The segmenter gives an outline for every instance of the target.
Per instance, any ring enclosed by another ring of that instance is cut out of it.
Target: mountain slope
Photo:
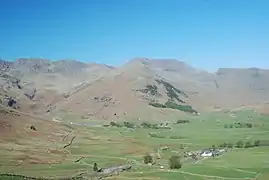
[[[242,105],[247,106],[269,102],[269,70],[255,68],[243,69],[237,69],[221,68],[215,73],[211,73],[192,67],[184,62],[171,59],[159,59],[137,58],[131,60],[122,66],[117,68],[105,65],[93,63],[86,64],[78,61],[70,60],[53,61],[41,59],[19,59],[13,62],[0,60],[0,95],[1,103],[9,107],[11,102],[16,101],[15,105],[11,103],[13,108],[18,108],[22,111],[53,116],[57,116],[58,114],[70,112],[90,119],[145,119],[149,120],[160,119],[164,119],[168,116],[175,117],[181,116],[186,112],[196,114],[196,111],[200,112],[210,110],[214,108],[235,108]]]
[[[0,103],[7,106],[18,108],[23,112],[42,113],[47,111],[50,104],[62,98],[65,94],[67,92],[73,91],[76,87],[84,83],[89,83],[100,77],[105,73],[113,69],[113,67],[109,67],[105,65],[101,65],[93,63],[91,64],[87,64],[77,61],[69,60],[53,61],[41,59],[19,59],[12,62],[1,60],[0,63]]]
[[[57,110],[68,110],[74,113],[78,113],[93,119],[107,119],[111,120],[120,119],[128,119],[132,118],[146,120],[163,119],[169,115],[174,116],[182,115],[182,111],[170,108],[162,108],[154,107],[154,104],[163,104],[163,105],[169,101],[179,104],[184,104],[187,98],[186,94],[175,88],[163,78],[158,75],[139,59],[137,60],[133,60],[122,67],[108,74],[101,79],[92,83],[91,85],[83,89],[67,99],[65,102],[58,104]],[[169,93],[167,90],[167,84],[171,86]]]
[[[71,137],[67,136],[72,134],[70,128],[62,124],[55,122],[49,121],[25,114],[15,110],[8,108],[6,108],[0,105],[0,142],[1,146],[0,151],[1,155],[0,164],[7,167],[10,165],[25,166],[37,164],[53,164],[60,163],[66,158],[68,154],[63,147],[69,143]]]
[[[168,80],[176,87],[184,91],[189,94],[189,102],[197,108],[201,110],[211,108],[215,106],[226,107],[236,107],[245,104],[255,104],[259,102],[264,102],[269,101],[269,86],[267,82],[269,82],[269,70],[256,68],[240,69],[221,68],[215,73],[209,73],[205,71],[194,68],[182,62],[175,60],[166,60],[159,59],[155,60],[148,60],[147,64],[154,72]]]

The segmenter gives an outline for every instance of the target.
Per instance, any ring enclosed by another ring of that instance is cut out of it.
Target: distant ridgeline
[[[176,103],[178,102],[183,104],[186,103],[184,100],[180,99],[179,94],[187,98],[188,96],[186,93],[174,87],[174,86],[167,82],[163,80],[156,79],[155,81],[160,85],[163,85],[165,88],[168,99],[166,103],[164,104],[163,104],[156,102],[149,102],[149,106],[150,105],[157,108],[167,108],[174,109],[187,112],[192,113],[198,114],[198,112],[191,107],[193,106],[187,105],[183,105]],[[145,89],[141,89],[140,92],[154,96],[161,96],[161,95],[158,91],[158,87],[155,85],[146,85]]]

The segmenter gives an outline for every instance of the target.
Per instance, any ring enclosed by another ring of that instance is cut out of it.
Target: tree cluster
[[[171,169],[180,169],[182,166],[180,159],[180,157],[178,156],[171,156],[168,160],[170,170]],[[149,154],[148,154],[143,157],[145,165],[146,164],[153,163],[153,157]]]
[[[188,120],[178,120],[174,123],[176,124],[189,123],[191,122]]]
[[[234,124],[226,124],[225,123],[224,128],[251,128],[254,126],[250,123],[236,123]]]
[[[251,141],[247,141],[245,142],[241,140],[238,141],[234,144],[230,142],[225,142],[219,145],[219,147],[226,148],[234,148],[232,147],[239,148],[246,148],[257,147],[262,145],[260,140],[256,140],[252,143]]]

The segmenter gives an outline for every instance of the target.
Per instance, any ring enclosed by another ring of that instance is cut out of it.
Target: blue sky
[[[0,0],[0,58],[9,60],[13,60],[20,57],[39,57],[56,60],[63,59],[73,59],[85,61],[92,61],[114,65],[119,65],[134,57],[165,58],[174,58],[182,60],[195,66],[212,71],[220,67],[258,67],[269,68],[269,1],[265,0],[146,0],[26,0]]]

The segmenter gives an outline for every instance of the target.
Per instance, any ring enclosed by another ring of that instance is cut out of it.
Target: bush
[[[129,123],[128,121],[124,121],[124,126],[128,128],[134,128],[134,124]]]
[[[182,165],[180,161],[180,157],[178,156],[171,156],[169,159],[169,165],[170,169],[179,169],[183,166]]]
[[[191,123],[190,122],[189,120],[177,120],[175,124],[187,123]]]
[[[147,164],[154,162],[153,161],[153,159],[151,155],[149,154],[148,154],[144,156],[144,163]]]
[[[254,126],[250,123],[238,123],[234,126],[237,128],[251,128]]]
[[[94,163],[93,170],[94,171],[98,171],[97,163]]]
[[[236,148],[243,148],[244,144],[243,141],[238,141],[236,144]]]
[[[155,85],[146,85],[145,89],[141,89],[137,91],[139,91],[146,94],[149,94],[153,96],[159,96],[160,94],[158,92],[158,87]]]
[[[255,140],[254,142],[254,146],[258,147],[260,145],[260,141],[259,140]]]
[[[153,126],[151,124],[147,122],[143,122],[143,124],[142,122],[140,126],[144,128],[151,128]]]
[[[250,141],[247,141],[245,144],[245,148],[248,148],[253,147]]]
[[[178,94],[181,94],[185,96],[186,98],[187,96],[187,94],[180,90],[176,88],[171,84],[163,80],[154,80],[159,84],[163,84],[166,90],[167,95],[170,99],[171,100],[175,99],[182,103],[186,103],[184,101],[179,98]]]
[[[121,127],[121,125],[116,123],[117,122],[111,121],[110,124],[110,126],[117,127]]]
[[[245,124],[247,128],[252,128],[254,126],[250,123],[247,123]]]
[[[227,147],[227,143],[226,142],[220,145],[218,146],[223,148]]]
[[[162,104],[158,103],[149,103],[149,105],[150,105],[157,108],[166,108],[166,106]]]
[[[216,146],[214,145],[212,145],[212,149],[215,150],[216,150]]]
[[[148,85],[146,86],[147,94],[149,91],[150,94],[154,96],[155,95],[157,95],[158,91],[157,92],[158,89],[156,85]]]
[[[144,122],[139,125],[143,128],[150,129],[171,129],[171,127],[162,127],[157,124],[151,124],[147,122]]]
[[[152,124],[151,127],[153,129],[159,129],[158,124]]]
[[[234,147],[233,143],[227,143],[227,147],[229,148],[233,148]]]
[[[164,106],[164,104],[156,103],[154,103],[150,102],[149,105],[150,105],[157,108],[167,108],[174,109],[186,112],[198,114],[198,112],[191,107],[193,106],[187,105],[182,105],[175,103],[170,100],[166,102]]]
[[[165,104],[165,105],[167,108],[176,109],[182,111],[188,112],[191,113],[197,113],[195,114],[199,113],[191,107],[193,106],[187,105],[180,105],[171,101],[167,101]]]

